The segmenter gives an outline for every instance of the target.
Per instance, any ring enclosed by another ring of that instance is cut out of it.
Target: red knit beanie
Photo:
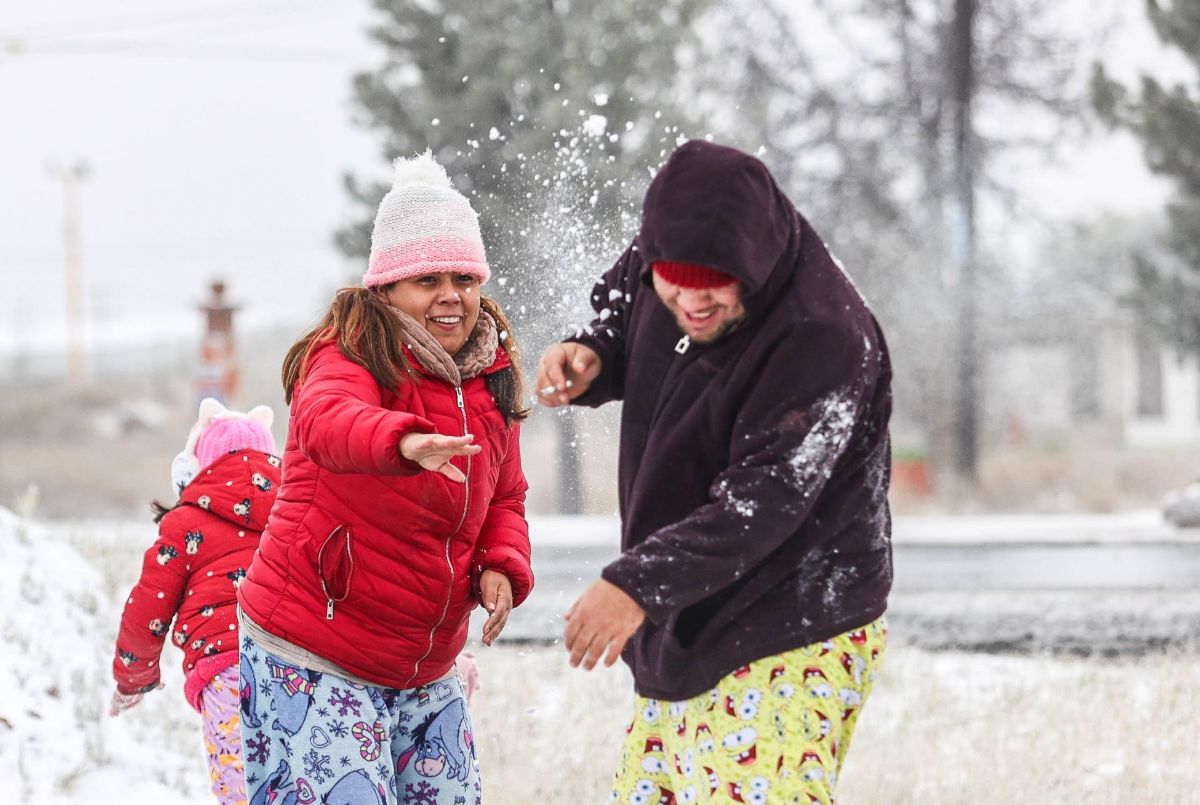
[[[652,270],[664,280],[674,285],[692,289],[706,289],[724,287],[737,282],[737,278],[730,275],[705,266],[691,263],[670,261],[657,261],[652,264]]]

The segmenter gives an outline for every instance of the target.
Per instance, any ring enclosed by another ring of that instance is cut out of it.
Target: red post
[[[194,382],[197,400],[206,396],[215,397],[227,406],[238,396],[240,376],[233,330],[233,315],[239,306],[229,304],[225,297],[226,285],[218,279],[211,284],[211,297],[199,307],[206,314],[206,324],[200,352],[200,362]]]

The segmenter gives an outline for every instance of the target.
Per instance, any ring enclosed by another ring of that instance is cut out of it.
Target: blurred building
[[[986,377],[986,421],[992,439],[1013,446],[1069,440],[1081,432],[1110,446],[1155,449],[1200,447],[1200,359],[1180,353],[1127,315],[1094,330],[1084,339],[1031,337],[1010,342],[990,355]]]

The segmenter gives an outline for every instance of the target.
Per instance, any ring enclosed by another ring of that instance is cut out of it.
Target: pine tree
[[[690,126],[691,118],[680,102],[680,73],[697,50],[694,23],[711,0],[538,0],[421,0],[374,0],[381,19],[372,34],[386,52],[380,69],[355,77],[355,95],[363,124],[379,132],[385,160],[430,148],[479,212],[495,280],[487,288],[505,306],[520,336],[528,367],[548,343],[566,334],[566,322],[584,323],[592,318],[587,295],[596,277],[618,257],[636,230],[641,196],[650,174]],[[361,218],[338,232],[336,241],[347,256],[366,256],[374,211],[387,186],[346,177],[347,190],[360,202]],[[560,510],[577,513],[582,505],[581,473],[572,411],[559,415]]]
[[[576,152],[570,178],[605,211],[639,196],[630,176],[647,176],[646,168],[657,165],[689,118],[676,99],[680,65],[693,45],[692,24],[709,0],[667,0],[651,4],[627,0],[497,0],[483,4],[470,0],[374,0],[382,20],[372,35],[385,48],[386,60],[379,69],[355,78],[355,96],[364,124],[380,133],[385,159],[430,148],[446,166],[460,189],[471,194],[491,238],[510,242],[531,212],[522,199],[543,185],[552,166],[546,155]],[[370,219],[385,186],[346,178],[349,191],[363,203],[363,219],[338,233],[338,242],[345,254],[362,257],[368,251]],[[594,141],[570,146],[576,136]]]
[[[1200,86],[1194,80],[1191,86],[1180,83],[1167,87],[1151,76],[1142,75],[1139,95],[1109,77],[1101,64],[1096,66],[1092,84],[1093,102],[1099,114],[1111,124],[1128,128],[1142,140],[1147,164],[1153,172],[1173,179],[1177,194],[1167,211],[1168,230],[1165,242],[1168,254],[1140,253],[1134,257],[1138,286],[1133,298],[1141,320],[1156,326],[1162,336],[1185,352],[1200,352]],[[1200,5],[1183,1],[1165,7],[1156,0],[1147,0],[1147,13],[1161,42],[1180,51],[1200,71]]]

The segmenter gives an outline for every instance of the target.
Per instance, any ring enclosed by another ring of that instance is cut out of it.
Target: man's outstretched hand
[[[645,614],[641,606],[621,589],[601,578],[590,586],[566,614],[565,648],[570,652],[571,666],[592,670],[608,649],[604,662],[605,667],[612,666],[620,656],[623,648],[645,619]]]
[[[566,405],[587,391],[601,371],[602,361],[597,353],[590,348],[574,342],[568,342],[551,345],[543,355],[539,363],[536,381],[538,401],[550,408]]]

